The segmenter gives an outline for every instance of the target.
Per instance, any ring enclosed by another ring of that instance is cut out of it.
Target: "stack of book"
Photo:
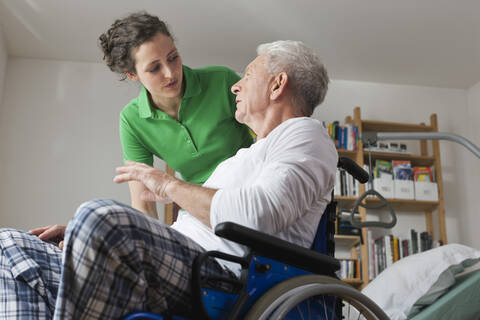
[[[377,275],[397,261],[407,256],[431,249],[433,245],[432,237],[427,231],[419,233],[412,228],[408,237],[401,238],[391,235],[387,235],[374,239],[373,239],[371,230],[367,230],[367,241],[369,265],[369,279],[373,280]]]
[[[324,127],[327,129],[330,136],[334,142],[337,149],[340,150],[349,150],[353,151],[358,150],[359,139],[360,137],[358,127],[348,124],[340,125],[339,121],[335,121],[331,123],[323,123]]]
[[[360,265],[358,260],[356,259],[338,259],[340,263],[340,268],[336,273],[339,278],[344,279],[359,279],[360,277]]]
[[[355,179],[343,169],[337,167],[334,190],[334,195],[339,196],[359,196],[360,190],[360,186],[359,182]]]

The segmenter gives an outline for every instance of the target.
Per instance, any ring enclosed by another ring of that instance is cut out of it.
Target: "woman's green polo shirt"
[[[178,115],[178,121],[150,104],[147,90],[143,86],[138,97],[132,100],[122,111],[120,115],[120,136],[125,160],[135,161],[153,165],[153,154],[164,160],[168,165],[181,174],[184,180],[196,184],[201,184],[206,181],[219,163],[235,154],[238,149],[250,146],[253,141],[247,126],[241,124],[236,121],[234,116],[236,108],[235,97],[230,90],[231,86],[239,80],[239,76],[233,71],[225,67],[214,66],[197,69],[192,69],[183,65],[185,88]]]

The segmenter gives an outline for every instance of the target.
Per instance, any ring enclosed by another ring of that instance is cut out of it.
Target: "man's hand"
[[[58,246],[61,251],[63,248],[63,243],[66,227],[67,226],[53,225],[55,226],[50,226],[38,228],[29,231],[30,234],[38,236],[40,240],[47,242],[51,242],[58,243]]]
[[[120,183],[132,181],[137,181],[143,183],[147,189],[141,194],[141,199],[145,201],[156,201],[164,203],[171,202],[166,193],[167,185],[176,180],[175,178],[160,170],[154,168],[145,164],[131,161],[126,161],[126,165],[116,168],[117,175],[113,178],[115,183]]]

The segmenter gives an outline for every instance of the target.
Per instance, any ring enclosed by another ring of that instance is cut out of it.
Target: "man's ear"
[[[282,72],[278,74],[277,74],[273,80],[272,83],[270,91],[270,98],[271,100],[275,100],[279,98],[286,89],[286,88],[288,81],[288,76],[286,72]]]
[[[133,74],[129,72],[125,72],[125,74],[127,77],[128,78],[133,81],[138,81],[139,79],[137,75],[135,74]]]

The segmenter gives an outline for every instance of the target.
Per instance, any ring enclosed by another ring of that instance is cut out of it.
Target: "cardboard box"
[[[393,180],[391,179],[379,178],[375,178],[373,181],[373,185],[375,190],[381,194],[384,198],[393,198],[394,196],[394,189]]]
[[[438,201],[438,190],[437,183],[420,181],[416,181],[414,185],[415,185],[415,200],[432,201]]]
[[[394,198],[398,199],[402,199],[411,200],[415,199],[414,184],[414,182],[410,180],[394,180]]]

